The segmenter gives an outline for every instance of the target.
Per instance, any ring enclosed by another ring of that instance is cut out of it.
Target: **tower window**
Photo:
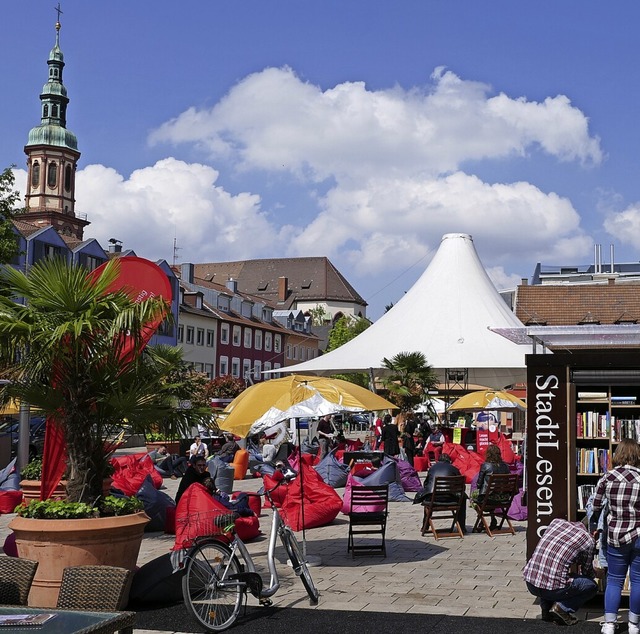
[[[43,117],[47,118],[48,116],[49,109],[47,104],[44,104],[43,109]]]
[[[47,183],[50,188],[56,187],[57,177],[57,165],[55,162],[51,162],[48,167]]]
[[[64,186],[66,191],[69,192],[71,189],[71,166],[68,164],[65,169],[65,184]]]
[[[33,188],[37,188],[39,184],[40,172],[40,166],[38,161],[34,161],[32,168],[31,181],[31,185]]]
[[[59,115],[59,109],[57,104],[53,104],[52,107],[52,117],[57,118]]]

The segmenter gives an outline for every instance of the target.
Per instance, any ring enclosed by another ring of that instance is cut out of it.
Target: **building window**
[[[247,348],[251,348],[252,344],[252,329],[248,328],[244,328],[244,347]]]
[[[287,359],[291,359],[292,357],[292,348],[291,344],[287,344],[286,349],[286,357]]]
[[[272,370],[271,369],[271,362],[267,361],[265,361],[264,366],[264,371]]]
[[[31,183],[32,187],[36,188],[39,184],[40,174],[40,165],[38,161],[34,161],[32,168],[32,174]]]
[[[186,343],[189,344],[193,345],[194,341],[194,327],[190,326],[187,326],[187,330]]]
[[[194,369],[198,372],[202,372],[203,370],[203,364],[198,362],[194,363]]]
[[[178,328],[178,336],[177,341],[180,343],[182,343],[184,339],[184,327],[183,325],[179,325]]]
[[[232,342],[234,346],[240,346],[241,344],[241,327],[236,325],[234,326],[233,327],[233,331]]]
[[[51,162],[48,167],[47,183],[50,188],[54,188],[56,186],[57,178],[57,165],[55,162]]]
[[[65,180],[64,187],[66,192],[70,192],[71,190],[71,166],[67,165],[65,169]]]
[[[276,334],[274,338],[274,352],[279,353],[282,351],[281,342],[281,335],[277,334]]]
[[[272,333],[268,332],[266,332],[264,338],[264,347],[265,351],[271,351],[272,349]]]
[[[240,378],[240,359],[238,358],[232,358],[231,367],[231,372],[232,376],[236,378]]]
[[[256,350],[262,350],[263,335],[262,331],[258,330],[255,331],[254,342],[254,346]]]
[[[261,371],[262,373],[262,365],[260,360],[255,360],[254,363],[254,367],[253,376],[254,380],[261,380],[262,378]]]
[[[229,374],[229,366],[228,357],[224,356],[221,356],[219,360],[219,376],[225,376]]]
[[[244,359],[243,362],[243,377],[246,381],[247,380],[251,378],[251,360],[249,359]]]
[[[225,323],[224,323],[222,324],[221,325],[221,331],[220,340],[221,344],[228,344],[229,342],[229,324]]]
[[[215,331],[213,330],[207,329],[206,334],[206,343],[207,347],[214,347],[215,343]]]
[[[297,345],[293,345],[292,347],[293,359],[296,360],[297,360],[298,354],[297,355],[298,347]]]
[[[205,364],[204,367],[204,371],[207,376],[210,380],[214,378],[213,372],[214,372],[213,364]]]
[[[197,345],[199,346],[203,346],[204,344],[204,329],[202,328],[198,328],[197,331]]]

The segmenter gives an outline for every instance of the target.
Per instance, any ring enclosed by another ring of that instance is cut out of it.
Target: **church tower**
[[[56,40],[48,59],[48,78],[40,95],[41,107],[41,123],[29,132],[28,141],[24,149],[27,156],[28,176],[25,200],[25,212],[22,217],[25,221],[42,226],[51,225],[62,235],[67,235],[82,240],[84,227],[90,223],[86,220],[75,215],[75,187],[76,167],[80,154],[77,148],[77,138],[66,126],[67,107],[69,100],[62,79],[64,65],[64,56],[59,46],[60,22],[60,11],[58,7],[58,20],[56,24]]]

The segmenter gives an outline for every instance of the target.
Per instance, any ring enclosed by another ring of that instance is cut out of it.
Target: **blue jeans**
[[[572,613],[576,611],[585,603],[596,595],[597,591],[597,584],[593,580],[583,576],[578,576],[571,579],[571,584],[561,589],[551,590],[538,588],[527,582],[527,586],[530,593],[540,598],[540,605],[543,610],[549,610],[556,601],[564,611]]]
[[[630,577],[630,584],[629,611],[640,615],[640,538],[631,543],[617,548],[608,543],[607,560],[608,568],[604,604],[605,610],[605,620],[607,620],[606,615],[616,615],[620,605],[623,586],[628,570]]]

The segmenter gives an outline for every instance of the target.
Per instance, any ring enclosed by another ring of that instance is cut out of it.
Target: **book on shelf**
[[[585,484],[577,486],[578,498],[578,509],[583,510],[586,508],[589,498],[595,493],[596,485],[592,484]]]
[[[612,405],[636,405],[637,400],[635,396],[612,396],[611,401]]]
[[[602,448],[579,448],[577,451],[577,470],[579,474],[598,475],[604,474],[609,468],[609,453],[608,449]]]
[[[611,438],[613,442],[618,442],[625,438],[629,438],[635,440],[640,440],[640,419],[624,419],[615,417],[611,417]]]
[[[601,438],[608,439],[610,435],[610,417],[609,413],[602,413],[590,411],[588,412],[578,412],[576,416],[576,433],[578,438]]]
[[[580,400],[600,400],[608,398],[608,393],[605,391],[579,391],[577,394],[577,398]]]

